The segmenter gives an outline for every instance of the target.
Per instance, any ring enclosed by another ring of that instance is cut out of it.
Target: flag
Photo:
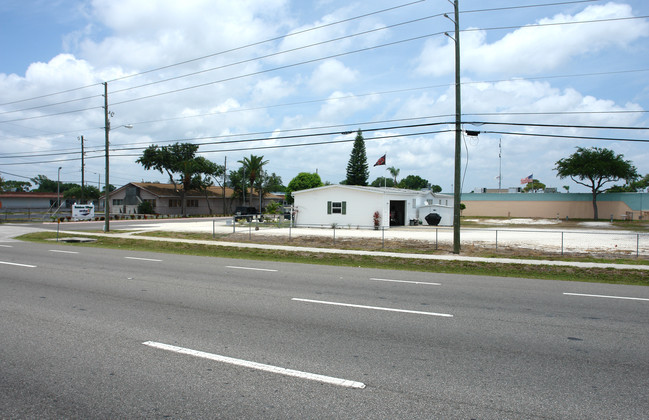
[[[382,155],[384,156],[380,157],[374,165],[375,166],[386,165],[386,155]]]
[[[533,174],[530,174],[528,177],[524,178],[521,179],[521,184],[533,183]]]

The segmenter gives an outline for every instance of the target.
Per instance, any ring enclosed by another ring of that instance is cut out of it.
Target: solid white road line
[[[0,245],[0,247],[8,248],[12,248],[14,246],[8,245]]]
[[[161,262],[164,260],[156,259],[143,258],[135,257],[125,257],[125,259],[137,260],[144,261]]]
[[[305,372],[254,362],[204,352],[151,341],[143,342],[144,345],[151,347],[178,353],[225,363],[288,376],[311,380],[349,388],[363,389],[366,385],[363,383],[327,376]]]
[[[387,279],[375,278],[371,278],[368,280],[375,281],[387,282],[402,283],[421,285],[429,285],[440,286],[441,284],[442,283],[423,282],[415,281],[397,280]]]
[[[23,267],[31,268],[35,268],[38,266],[33,265],[23,264],[8,262],[6,262],[0,261],[0,264],[16,266]]]
[[[50,250],[48,251],[58,253],[75,254],[79,254],[79,252],[74,251],[56,250]]]
[[[246,270],[261,271],[272,272],[276,272],[279,270],[271,269],[267,269],[250,267],[232,266],[226,266],[226,268],[239,269]]]
[[[349,307],[355,308],[368,309],[404,313],[415,314],[432,316],[447,317],[453,317],[453,315],[449,314],[429,312],[418,311],[399,309],[390,308],[382,307],[378,307],[344,303],[332,302],[297,298],[292,298],[293,301],[298,301],[302,302],[324,304],[329,305]]]
[[[647,298],[625,297],[616,296],[598,295],[590,294],[568,293],[562,293],[565,295],[570,296],[589,297],[606,298],[611,299],[632,300],[645,301],[649,301],[649,299]]]

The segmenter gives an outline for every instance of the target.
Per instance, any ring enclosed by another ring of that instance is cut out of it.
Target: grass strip
[[[447,261],[347,254],[333,254],[312,252],[220,246],[209,246],[187,242],[150,241],[126,238],[86,236],[95,242],[68,244],[59,241],[59,245],[107,248],[134,251],[168,253],[221,258],[244,259],[310,264],[371,268],[394,270],[486,276],[512,277],[572,281],[645,286],[649,286],[649,270],[639,270],[608,268],[589,268],[542,265],[460,261]],[[56,232],[38,232],[20,236],[20,240],[49,243],[56,238]],[[81,233],[74,237],[85,237]]]

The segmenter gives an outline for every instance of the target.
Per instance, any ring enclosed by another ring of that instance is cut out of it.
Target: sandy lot
[[[472,246],[484,248],[535,250],[547,253],[573,253],[620,254],[649,256],[649,234],[616,229],[608,222],[583,222],[570,229],[559,227],[561,221],[528,219],[486,220],[480,222],[493,226],[505,223],[509,226],[515,224],[521,227],[462,228],[461,235],[462,246]],[[361,229],[345,227],[301,228],[278,228],[272,225],[266,226],[260,224],[258,231],[253,224],[237,224],[234,230],[238,239],[262,240],[281,239],[301,239],[307,243],[310,237],[319,242],[354,240],[359,241],[367,240],[379,243],[392,241],[403,243],[410,241],[422,243],[429,247],[452,247],[453,228],[424,226],[401,227],[382,230]],[[128,229],[143,232],[162,230],[166,231],[214,234],[220,236],[233,234],[233,227],[229,219],[203,220],[194,222],[162,223],[133,223],[122,227]],[[550,227],[557,224],[557,228]]]

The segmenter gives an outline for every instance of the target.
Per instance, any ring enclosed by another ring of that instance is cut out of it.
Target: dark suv
[[[255,207],[247,206],[240,206],[235,208],[235,213],[234,217],[235,221],[236,221],[240,219],[245,219],[249,222],[253,220],[253,216],[254,218],[258,213],[257,209]]]

